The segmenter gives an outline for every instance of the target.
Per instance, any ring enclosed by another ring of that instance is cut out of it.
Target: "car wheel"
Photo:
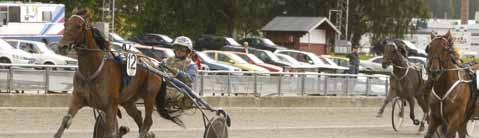
[[[50,62],[46,62],[46,63],[43,64],[45,65],[55,65],[55,64]],[[57,68],[51,68],[51,70],[57,70]],[[44,67],[41,69],[45,70],[48,68]]]
[[[7,64],[11,64],[11,61],[7,58],[0,58],[0,63]],[[10,67],[8,66],[0,66],[1,69],[7,69]]]

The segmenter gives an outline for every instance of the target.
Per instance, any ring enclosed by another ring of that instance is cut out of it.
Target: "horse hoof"
[[[55,133],[54,138],[60,138],[62,137],[58,134],[56,134]]]
[[[418,120],[413,120],[413,124],[415,125],[419,125],[420,123],[420,121]]]
[[[382,118],[383,114],[382,116],[382,113],[379,113],[375,116],[378,118]]]
[[[418,132],[423,132],[425,129],[424,124],[420,124],[422,125],[420,126]]]
[[[148,138],[155,138],[155,134],[152,132],[148,132],[147,137]]]
[[[128,127],[124,126],[121,126],[119,129],[119,131],[120,135],[124,135],[128,133],[130,131]]]

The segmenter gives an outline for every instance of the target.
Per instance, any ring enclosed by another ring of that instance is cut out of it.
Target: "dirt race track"
[[[411,121],[408,118],[406,125],[402,131],[398,133],[394,132],[391,126],[389,108],[386,112],[383,118],[375,118],[377,108],[365,107],[328,107],[306,108],[302,107],[294,108],[277,108],[235,107],[225,109],[231,114],[232,120],[232,126],[229,130],[229,138],[333,138],[345,137],[368,138],[384,138],[388,137],[407,138],[417,138],[422,137],[423,133],[417,133],[417,127],[413,126]],[[0,110],[0,138],[51,138],[58,127],[61,120],[67,109],[63,107],[57,107],[53,108],[45,107],[1,107]],[[158,114],[155,112],[152,130],[158,138],[201,138],[203,131],[203,123],[197,111],[194,115],[188,115],[182,117],[187,124],[186,130],[176,126],[172,123],[160,118]],[[79,138],[92,137],[92,133],[94,121],[92,109],[84,108],[74,119],[71,128],[65,131],[64,138]],[[124,118],[120,120],[120,124],[130,127],[131,132],[126,135],[127,138],[136,138],[138,133],[136,125],[133,120],[126,116],[126,114],[123,110]]]

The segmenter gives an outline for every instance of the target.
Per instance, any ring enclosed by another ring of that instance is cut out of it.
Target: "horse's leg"
[[[107,109],[105,113],[106,113],[106,119],[105,123],[107,127],[107,131],[106,133],[107,135],[108,133],[107,138],[119,138],[120,136],[118,134],[117,130],[118,124],[116,116],[118,111],[118,104],[111,104],[109,109]]]
[[[430,123],[427,130],[426,134],[424,138],[433,138],[433,137],[437,130],[438,131],[439,131],[438,128],[440,124],[440,120],[438,120],[432,117],[430,117],[431,120],[429,121]]]
[[[417,101],[421,108],[423,112],[423,117],[420,124],[419,132],[422,132],[424,129],[425,121],[427,120],[429,112],[429,108],[428,104],[426,100],[426,96],[425,96],[422,94],[416,96]]]
[[[395,96],[396,98],[396,91],[395,93],[394,89],[390,88],[388,95],[386,97],[386,99],[385,99],[383,104],[379,110],[376,116],[377,117],[382,117],[385,107],[392,101]]]
[[[140,130],[143,125],[143,119],[141,113],[141,112],[136,106],[136,99],[132,99],[126,102],[121,104],[122,106],[126,111],[129,115],[129,116],[133,118],[137,125],[139,130]]]
[[[411,120],[413,120],[413,124],[415,125],[419,125],[420,121],[415,118],[415,114],[414,110],[415,106],[415,102],[414,98],[410,97],[411,98],[407,98],[407,100],[409,103],[410,110],[410,114],[409,115]]]
[[[460,127],[458,131],[459,137],[460,138],[466,138],[467,132],[467,122],[465,123],[463,123]]]
[[[152,113],[154,108],[155,102],[155,97],[157,96],[152,96],[157,94],[157,90],[156,92],[148,91],[147,97],[146,95],[144,98],[145,114],[145,118],[143,124],[143,125],[140,131],[140,138],[150,138],[155,137],[153,133],[149,133],[150,128],[152,125]]]
[[[54,136],[56,138],[61,138],[62,135],[65,129],[70,127],[73,118],[76,114],[85,104],[82,98],[75,94],[73,94],[73,100],[70,105],[69,108],[68,113],[64,116],[61,124],[59,128]]]

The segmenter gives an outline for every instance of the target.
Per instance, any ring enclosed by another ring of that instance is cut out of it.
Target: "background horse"
[[[459,133],[459,137],[464,138],[466,135],[467,122],[470,118],[472,114],[476,97],[475,86],[470,83],[472,78],[468,67],[461,67],[459,58],[453,48],[453,38],[449,32],[443,36],[431,34],[431,41],[427,49],[428,55],[428,69],[432,85],[432,93],[430,106],[431,110],[430,119],[430,123],[427,131],[426,138],[432,137],[438,126],[441,126],[443,135],[447,137],[455,137],[457,132]]]
[[[414,64],[409,63],[407,58],[408,52],[406,46],[401,43],[395,43],[393,39],[386,42],[384,49],[384,59],[382,64],[383,68],[387,68],[389,65],[393,65],[393,71],[391,72],[390,83],[390,92],[386,98],[386,99],[378,114],[381,115],[385,107],[393,98],[397,96],[403,99],[408,101],[410,109],[410,117],[415,125],[419,125],[419,121],[415,117],[414,111],[415,105],[415,99],[417,100],[424,114],[419,131],[424,130],[424,121],[429,111],[425,93],[424,88],[424,81],[422,77],[421,67]]]
[[[72,119],[75,115],[82,107],[87,106],[103,111],[106,115],[105,124],[107,137],[121,137],[124,133],[118,134],[118,127],[116,115],[118,111],[118,105],[121,105],[134,120],[139,128],[140,137],[155,136],[148,132],[152,124],[152,113],[155,103],[161,110],[160,101],[157,95],[162,85],[162,78],[158,75],[152,73],[142,66],[137,67],[136,75],[131,79],[130,83],[122,88],[122,66],[114,60],[107,41],[94,37],[94,30],[90,23],[90,16],[88,10],[82,9],[68,19],[65,23],[65,30],[63,38],[60,42],[60,46],[64,48],[68,46],[74,48],[78,55],[78,69],[75,73],[74,78],[74,83],[73,98],[69,107],[68,112],[65,116],[55,136],[57,138],[61,137],[65,128],[68,128],[71,124]],[[137,108],[135,104],[139,97],[144,99],[145,113],[145,117],[143,121],[141,113]],[[164,118],[164,114],[160,113]]]

